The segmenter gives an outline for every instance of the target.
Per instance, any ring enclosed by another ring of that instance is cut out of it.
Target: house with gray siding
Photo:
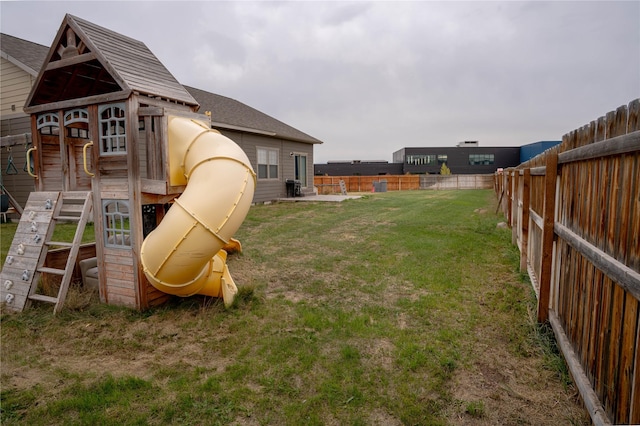
[[[210,113],[212,127],[238,144],[248,156],[257,174],[258,181],[253,202],[264,202],[287,196],[286,182],[291,180],[300,182],[302,195],[313,194],[313,146],[322,142],[315,138],[249,106],[231,98],[215,94],[191,87],[184,86],[200,105],[199,113]]]

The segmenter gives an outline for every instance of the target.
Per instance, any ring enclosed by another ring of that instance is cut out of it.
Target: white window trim
[[[64,112],[64,126],[78,122],[85,123],[89,122],[87,108],[77,108]]]
[[[104,235],[103,235],[105,247],[131,249],[130,208],[129,201],[122,199],[107,199],[102,201],[102,212],[104,219]],[[111,217],[119,217],[122,222],[123,223],[129,219],[129,228],[123,227],[109,227]],[[107,213],[107,208],[112,205],[115,205],[116,211]],[[120,212],[120,206],[125,207],[128,212]]]
[[[124,103],[116,103],[114,104],[108,104],[100,105],[98,109],[99,137],[99,152],[101,156],[111,156],[126,155],[129,148],[129,143],[127,135],[127,129],[126,108]],[[103,139],[112,137],[115,135],[102,135],[102,125],[104,122],[102,119],[102,114],[105,110],[113,108],[119,108],[125,111],[125,118],[116,120],[123,120],[125,125],[124,144],[124,150],[112,151],[103,151]]]
[[[259,180],[270,180],[275,181],[280,179],[281,172],[280,149],[276,148],[269,147],[257,146],[256,149],[256,167],[258,170],[261,164],[265,165],[259,162],[259,151],[262,150],[266,151],[267,155],[267,162],[266,164],[268,177],[259,177],[259,169],[257,175]],[[277,174],[279,175],[275,177],[270,176],[269,169],[272,164],[268,163],[269,159],[269,152],[276,152],[276,157],[278,161],[276,165],[278,169]]]
[[[50,126],[55,127],[59,127],[59,120],[57,114],[53,113],[44,113],[37,117],[37,129],[40,130],[41,128]]]

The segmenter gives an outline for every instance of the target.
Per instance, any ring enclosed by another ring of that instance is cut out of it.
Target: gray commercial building
[[[377,161],[337,161],[314,165],[314,175],[345,176],[354,175],[371,176],[375,175],[428,174],[439,174],[444,163],[449,168],[452,174],[491,174],[500,168],[514,167],[527,160],[539,154],[545,150],[560,143],[562,141],[542,141],[519,147],[481,147],[477,141],[467,141],[451,147],[405,147],[393,153],[393,162]]]

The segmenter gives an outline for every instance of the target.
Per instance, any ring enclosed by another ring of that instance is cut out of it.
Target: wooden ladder
[[[92,209],[92,193],[85,191],[74,191],[70,192],[32,192],[26,205],[4,265],[0,282],[0,301],[5,302],[7,309],[21,311],[29,306],[32,300],[55,304],[54,313],[59,313],[64,304],[75,266],[85,227]],[[45,266],[48,252],[53,248],[68,247],[69,253],[64,270]],[[57,223],[76,222],[76,231],[72,242],[57,242],[51,240]],[[37,293],[40,278],[46,278],[47,275],[61,276],[57,297]]]

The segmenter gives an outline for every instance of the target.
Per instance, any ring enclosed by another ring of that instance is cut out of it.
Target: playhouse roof
[[[107,96],[112,100],[128,98],[132,92],[158,97],[197,107],[197,102],[193,98],[147,47],[144,43],[71,15],[67,14],[63,20],[35,84],[27,101],[25,110],[34,110],[40,105],[55,103],[73,103],[72,100],[85,98]]]
[[[234,99],[191,87],[184,86],[200,104],[200,112],[211,111],[212,127],[218,128],[243,131],[307,143],[320,145],[321,141],[274,118]]]
[[[37,76],[43,64],[49,50],[49,48],[45,46],[2,33],[0,36],[0,55],[32,76]]]
[[[191,87],[181,85],[147,47],[144,43],[71,15],[67,13],[50,48],[2,33],[1,56],[7,58],[31,74],[38,76],[25,105],[25,112],[32,113],[53,108],[64,108],[88,104],[93,99],[96,103],[126,99],[134,92],[155,97],[159,97],[199,108],[199,112],[212,111],[212,125],[217,128],[242,131],[313,144],[323,143],[317,139],[245,104],[233,99]]]

